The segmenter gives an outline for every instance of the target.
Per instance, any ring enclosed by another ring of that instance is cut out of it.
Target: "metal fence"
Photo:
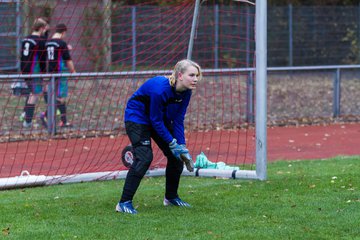
[[[308,124],[341,121],[359,121],[360,113],[360,102],[356,100],[360,98],[360,65],[335,65],[334,66],[278,67],[272,67],[268,68],[268,119],[270,124],[283,124],[287,125],[292,124]]]
[[[294,67],[268,67],[268,121],[270,125],[312,123],[327,121],[344,120],[358,121],[360,117],[360,102],[356,100],[360,98],[360,65],[336,65],[332,66]],[[79,73],[70,78],[70,87],[74,93],[70,95],[70,106],[69,110],[72,122],[76,122],[79,130],[95,131],[95,127],[104,131],[111,131],[114,127],[108,119],[122,119],[121,115],[127,98],[131,92],[138,86],[137,82],[143,80],[151,75],[145,71],[143,76],[124,80],[121,73]],[[213,109],[213,111],[204,111],[203,119],[194,121],[213,128],[215,122],[220,122],[224,126],[235,126],[233,120],[238,123],[253,122],[254,106],[254,98],[251,91],[253,83],[253,68],[242,69],[229,69],[229,76],[223,68],[221,77],[216,75],[217,70],[204,69],[205,79],[198,91],[199,103],[207,109]],[[0,100],[2,112],[0,119],[3,131],[7,132],[14,128],[21,130],[21,126],[16,121],[22,110],[23,98],[11,96],[11,83],[21,75],[0,75]],[[220,91],[226,89],[239,97],[239,103],[227,102],[217,105],[217,101],[222,99],[230,93]],[[237,86],[231,85],[230,78],[240,76],[241,80]],[[199,117],[199,110],[193,110],[194,116]],[[208,95],[213,96],[204,102],[203,98]],[[115,97],[108,94],[109,92],[119,94]],[[115,129],[124,124],[117,122]],[[189,121],[194,122],[191,116],[188,116]],[[47,129],[50,134],[55,129]],[[81,117],[88,116],[85,122]],[[204,127],[195,125],[199,130]],[[124,88],[122,84],[127,84],[128,88]],[[109,104],[104,110],[103,104]],[[95,95],[90,98],[89,92]],[[107,113],[106,108],[112,108]],[[94,112],[100,110],[106,113]],[[103,88],[107,84],[112,86]],[[161,75],[166,72],[157,72]],[[78,113],[80,108],[82,114]],[[53,107],[54,103],[48,106]],[[121,103],[118,102],[121,97]]]
[[[294,7],[290,5],[281,7],[268,7],[268,66],[272,67],[293,66],[308,66],[337,65],[360,64],[360,5],[356,6],[300,6]],[[230,14],[232,6],[214,5],[216,6],[201,6],[193,53],[193,57],[203,65],[210,68],[242,67],[252,66],[253,57],[248,50],[253,49],[254,43],[248,39],[254,39],[253,32],[253,18],[254,8],[248,7],[238,7],[239,15]],[[113,43],[111,47],[113,65],[119,64],[133,66],[137,65],[130,56],[137,55],[135,60],[147,67],[150,61],[154,61],[154,52],[159,49],[152,49],[143,43],[152,43],[146,39],[155,37],[147,33],[146,29],[153,28],[151,24],[155,25],[161,23],[165,12],[169,12],[164,7],[132,7],[117,9],[113,9],[111,17]],[[0,32],[0,69],[17,68],[17,56],[18,48],[16,44],[21,36],[20,29],[19,1],[1,1],[0,6],[1,19]],[[170,30],[164,24],[158,28],[156,41],[159,42]],[[151,14],[157,17],[153,22],[142,22],[143,14]],[[236,58],[244,65],[240,66],[231,66],[231,58]],[[225,37],[228,32],[236,36],[225,41]],[[244,51],[234,53],[230,49],[240,48]],[[143,55],[132,52],[135,51],[144,51]],[[164,41],[163,44],[168,46],[169,42]],[[184,45],[184,58],[186,55],[186,50]],[[175,40],[171,45],[177,46]],[[136,36],[136,41],[131,37]],[[136,50],[134,43],[138,45]],[[162,61],[159,57],[156,61]],[[120,30],[117,26],[121,26]]]
[[[268,66],[309,66],[359,64],[360,48],[360,6],[306,6],[294,7],[290,5],[283,7],[271,7],[268,11]]]
[[[360,91],[359,87],[360,37],[360,6],[302,6],[297,7],[289,6],[268,8],[268,82],[268,107],[269,122],[279,122],[285,119],[328,118],[347,116],[360,116],[358,99]],[[249,7],[241,7],[239,16],[232,16],[229,6],[201,6],[193,53],[193,57],[206,69],[233,67],[228,59],[237,58],[244,68],[253,66],[253,54],[249,49],[254,49],[254,42],[247,40],[255,38],[251,29],[254,25],[252,16],[254,9]],[[161,15],[165,10],[161,11],[155,7],[129,7],[127,11],[112,12],[112,28],[113,36],[112,55],[113,64],[126,64],[135,69],[139,65],[129,56],[136,55],[136,61],[146,65],[148,61],[154,61],[153,57],[147,60],[148,56],[162,49],[160,44],[154,51],[146,45],[137,48],[138,52],[143,49],[144,55],[134,53],[132,35],[138,36],[138,41],[146,43],[146,37],[155,37],[151,35],[146,35],[146,30],[149,24],[161,23]],[[0,66],[2,70],[17,67],[16,52],[16,38],[19,38],[19,14],[9,14],[19,11],[19,4],[8,4],[20,1],[9,1],[0,2],[0,7],[2,23],[0,27]],[[158,21],[142,23],[139,19],[138,11],[155,14]],[[126,25],[130,29],[116,29],[117,23],[121,22],[124,27],[124,21],[128,21]],[[225,42],[222,37],[230,32],[239,38],[228,38]],[[169,30],[161,26],[158,33],[160,37]],[[249,96],[247,101],[251,111],[253,104]],[[230,51],[235,48],[245,50],[240,52]],[[160,56],[156,61],[167,61]],[[13,50],[9,52],[9,44],[13,45]],[[186,50],[184,46],[183,56],[186,57]],[[252,121],[250,113],[248,120]],[[121,35],[114,34],[121,31]],[[161,66],[166,64],[158,62]],[[233,24],[222,24],[232,22]]]
[[[10,0],[0,1],[0,54],[0,70],[6,70],[17,69],[19,66],[19,62],[17,59],[17,54],[20,50],[20,37],[20,15],[18,14],[20,5],[18,1]]]
[[[291,66],[314,66],[360,64],[360,6],[304,6],[294,7],[290,5],[282,7],[269,7],[268,12],[268,66],[272,67]],[[254,43],[248,40],[253,39],[252,32],[248,30],[253,26],[251,14],[253,14],[254,8],[238,8],[241,13],[237,16],[231,16],[228,12],[229,6],[203,6],[200,11],[198,28],[193,53],[194,58],[202,62],[206,62],[207,66],[212,68],[231,67],[225,59],[237,58],[247,67],[252,66],[252,57],[246,49],[252,49]],[[116,41],[122,44],[113,45],[113,49],[132,49],[131,36],[114,36],[115,38],[130,39],[126,41]],[[113,20],[114,25],[118,21],[129,21],[129,27],[137,23],[136,17],[130,18],[125,19],[119,18]],[[224,41],[222,37],[231,32],[239,37]],[[235,55],[228,50],[236,48],[244,49],[243,54]],[[131,8],[132,13],[124,16],[136,15],[136,8]],[[222,25],[221,22],[232,22],[233,24]],[[146,37],[143,33],[138,32],[137,36]],[[203,61],[211,58],[212,62]],[[129,34],[137,34],[128,30]],[[113,56],[116,60],[118,57]]]

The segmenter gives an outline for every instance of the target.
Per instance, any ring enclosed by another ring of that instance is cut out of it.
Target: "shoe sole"
[[[122,212],[122,211],[118,204],[117,203],[115,210],[117,212]]]
[[[163,205],[166,206],[173,206],[168,200],[164,199],[163,201]]]

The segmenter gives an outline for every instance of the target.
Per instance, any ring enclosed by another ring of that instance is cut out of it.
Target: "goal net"
[[[168,75],[177,61],[188,57],[199,63],[203,70],[204,77],[194,92],[185,119],[185,131],[187,146],[194,159],[197,168],[191,173],[184,170],[184,175],[258,179],[266,179],[266,4],[261,1],[257,4],[246,1],[232,1],[228,4],[216,4],[212,1],[143,1],[139,4],[126,4],[120,1],[61,1],[33,0],[23,1],[9,0],[0,2],[0,56],[0,189],[26,186],[124,178],[131,160],[131,151],[126,151],[129,141],[125,133],[123,117],[126,102],[132,94],[146,79],[158,75]],[[22,39],[31,34],[34,21],[40,17],[47,19],[50,26],[48,39],[55,33],[55,26],[63,22],[67,27],[66,41],[77,73],[62,73],[56,74],[44,73],[20,74],[20,59]],[[43,99],[44,94],[40,92],[31,126],[24,128],[22,115],[28,94],[23,78],[35,79],[40,77],[45,79],[44,83],[48,88],[47,104]],[[62,116],[55,107],[54,88],[54,77],[67,77],[69,83],[66,114],[70,127],[57,126]],[[147,176],[164,175],[166,159],[154,143],[154,159]],[[43,126],[40,117],[47,110],[53,125]]]

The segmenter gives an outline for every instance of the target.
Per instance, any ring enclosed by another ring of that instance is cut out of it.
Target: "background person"
[[[48,22],[41,18],[37,18],[34,22],[32,29],[32,33],[26,37],[22,40],[21,55],[21,74],[27,74],[46,73],[46,54],[45,45],[46,39],[44,36],[49,28]],[[25,78],[24,80],[28,86],[30,93],[25,102],[24,111],[20,118],[21,121],[23,121],[23,127],[31,127],[36,104],[38,100],[38,95],[43,93],[43,83],[41,78]]]
[[[47,56],[48,60],[48,73],[62,73],[66,72],[75,73],[75,69],[74,64],[72,60],[68,46],[64,39],[66,37],[67,29],[66,25],[61,23],[56,26],[55,33],[46,43]],[[68,95],[68,81],[67,77],[56,77],[55,79],[56,105],[60,112],[61,118],[59,125],[61,127],[70,127],[71,125],[67,120],[67,114],[66,99]],[[46,119],[47,113],[43,112],[41,118],[43,125],[46,125]]]

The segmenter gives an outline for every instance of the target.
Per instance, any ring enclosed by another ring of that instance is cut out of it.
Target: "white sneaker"
[[[19,121],[21,122],[25,121],[25,119],[26,113],[25,112],[21,113],[21,115],[19,117]]]
[[[23,123],[23,127],[26,128],[31,128],[32,127],[32,123],[27,123],[25,120]]]

